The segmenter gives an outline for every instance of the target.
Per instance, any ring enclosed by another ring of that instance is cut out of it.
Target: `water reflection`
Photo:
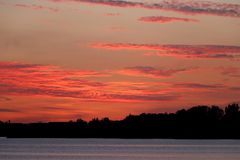
[[[214,160],[239,160],[240,156],[240,141],[236,140],[154,140],[156,139],[148,140],[139,140],[111,139],[0,139],[0,159],[3,160],[58,160],[108,160],[144,160],[148,159],[153,160]]]

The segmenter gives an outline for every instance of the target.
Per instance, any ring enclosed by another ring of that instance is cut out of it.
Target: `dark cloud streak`
[[[183,1],[177,0],[163,0],[159,2],[153,3],[141,2],[137,2],[122,0],[50,0],[48,1],[57,2],[68,2],[70,1],[75,2],[79,2],[92,4],[105,5],[109,6],[126,8],[131,7],[150,9],[161,10],[180,12],[186,14],[194,15],[199,14],[209,15],[222,16],[236,17],[240,17],[240,5],[236,4],[226,3],[220,3],[208,1],[197,1],[181,0]]]
[[[197,22],[199,21],[195,19],[183,18],[173,17],[157,16],[151,16],[147,17],[142,17],[138,19],[139,21],[151,23],[166,23],[178,21],[181,22]]]

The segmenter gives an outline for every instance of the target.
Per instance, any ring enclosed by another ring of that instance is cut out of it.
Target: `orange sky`
[[[17,122],[60,121],[74,120],[78,118],[89,120],[95,117],[109,117],[113,119],[120,119],[129,114],[138,114],[144,112],[173,112],[181,108],[200,104],[205,105],[223,105],[234,102],[239,102],[240,87],[240,0],[211,0],[205,1],[191,0],[80,0],[0,0],[0,115],[0,121],[11,120]]]

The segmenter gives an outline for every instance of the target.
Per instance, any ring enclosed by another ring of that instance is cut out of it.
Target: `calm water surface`
[[[135,140],[113,139],[42,139],[0,139],[0,160],[240,160],[240,141],[234,140]]]

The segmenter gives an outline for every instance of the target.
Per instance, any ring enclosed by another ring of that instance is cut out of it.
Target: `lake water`
[[[106,139],[0,139],[0,160],[240,160],[240,141],[236,140],[154,140],[156,139],[146,140]]]

